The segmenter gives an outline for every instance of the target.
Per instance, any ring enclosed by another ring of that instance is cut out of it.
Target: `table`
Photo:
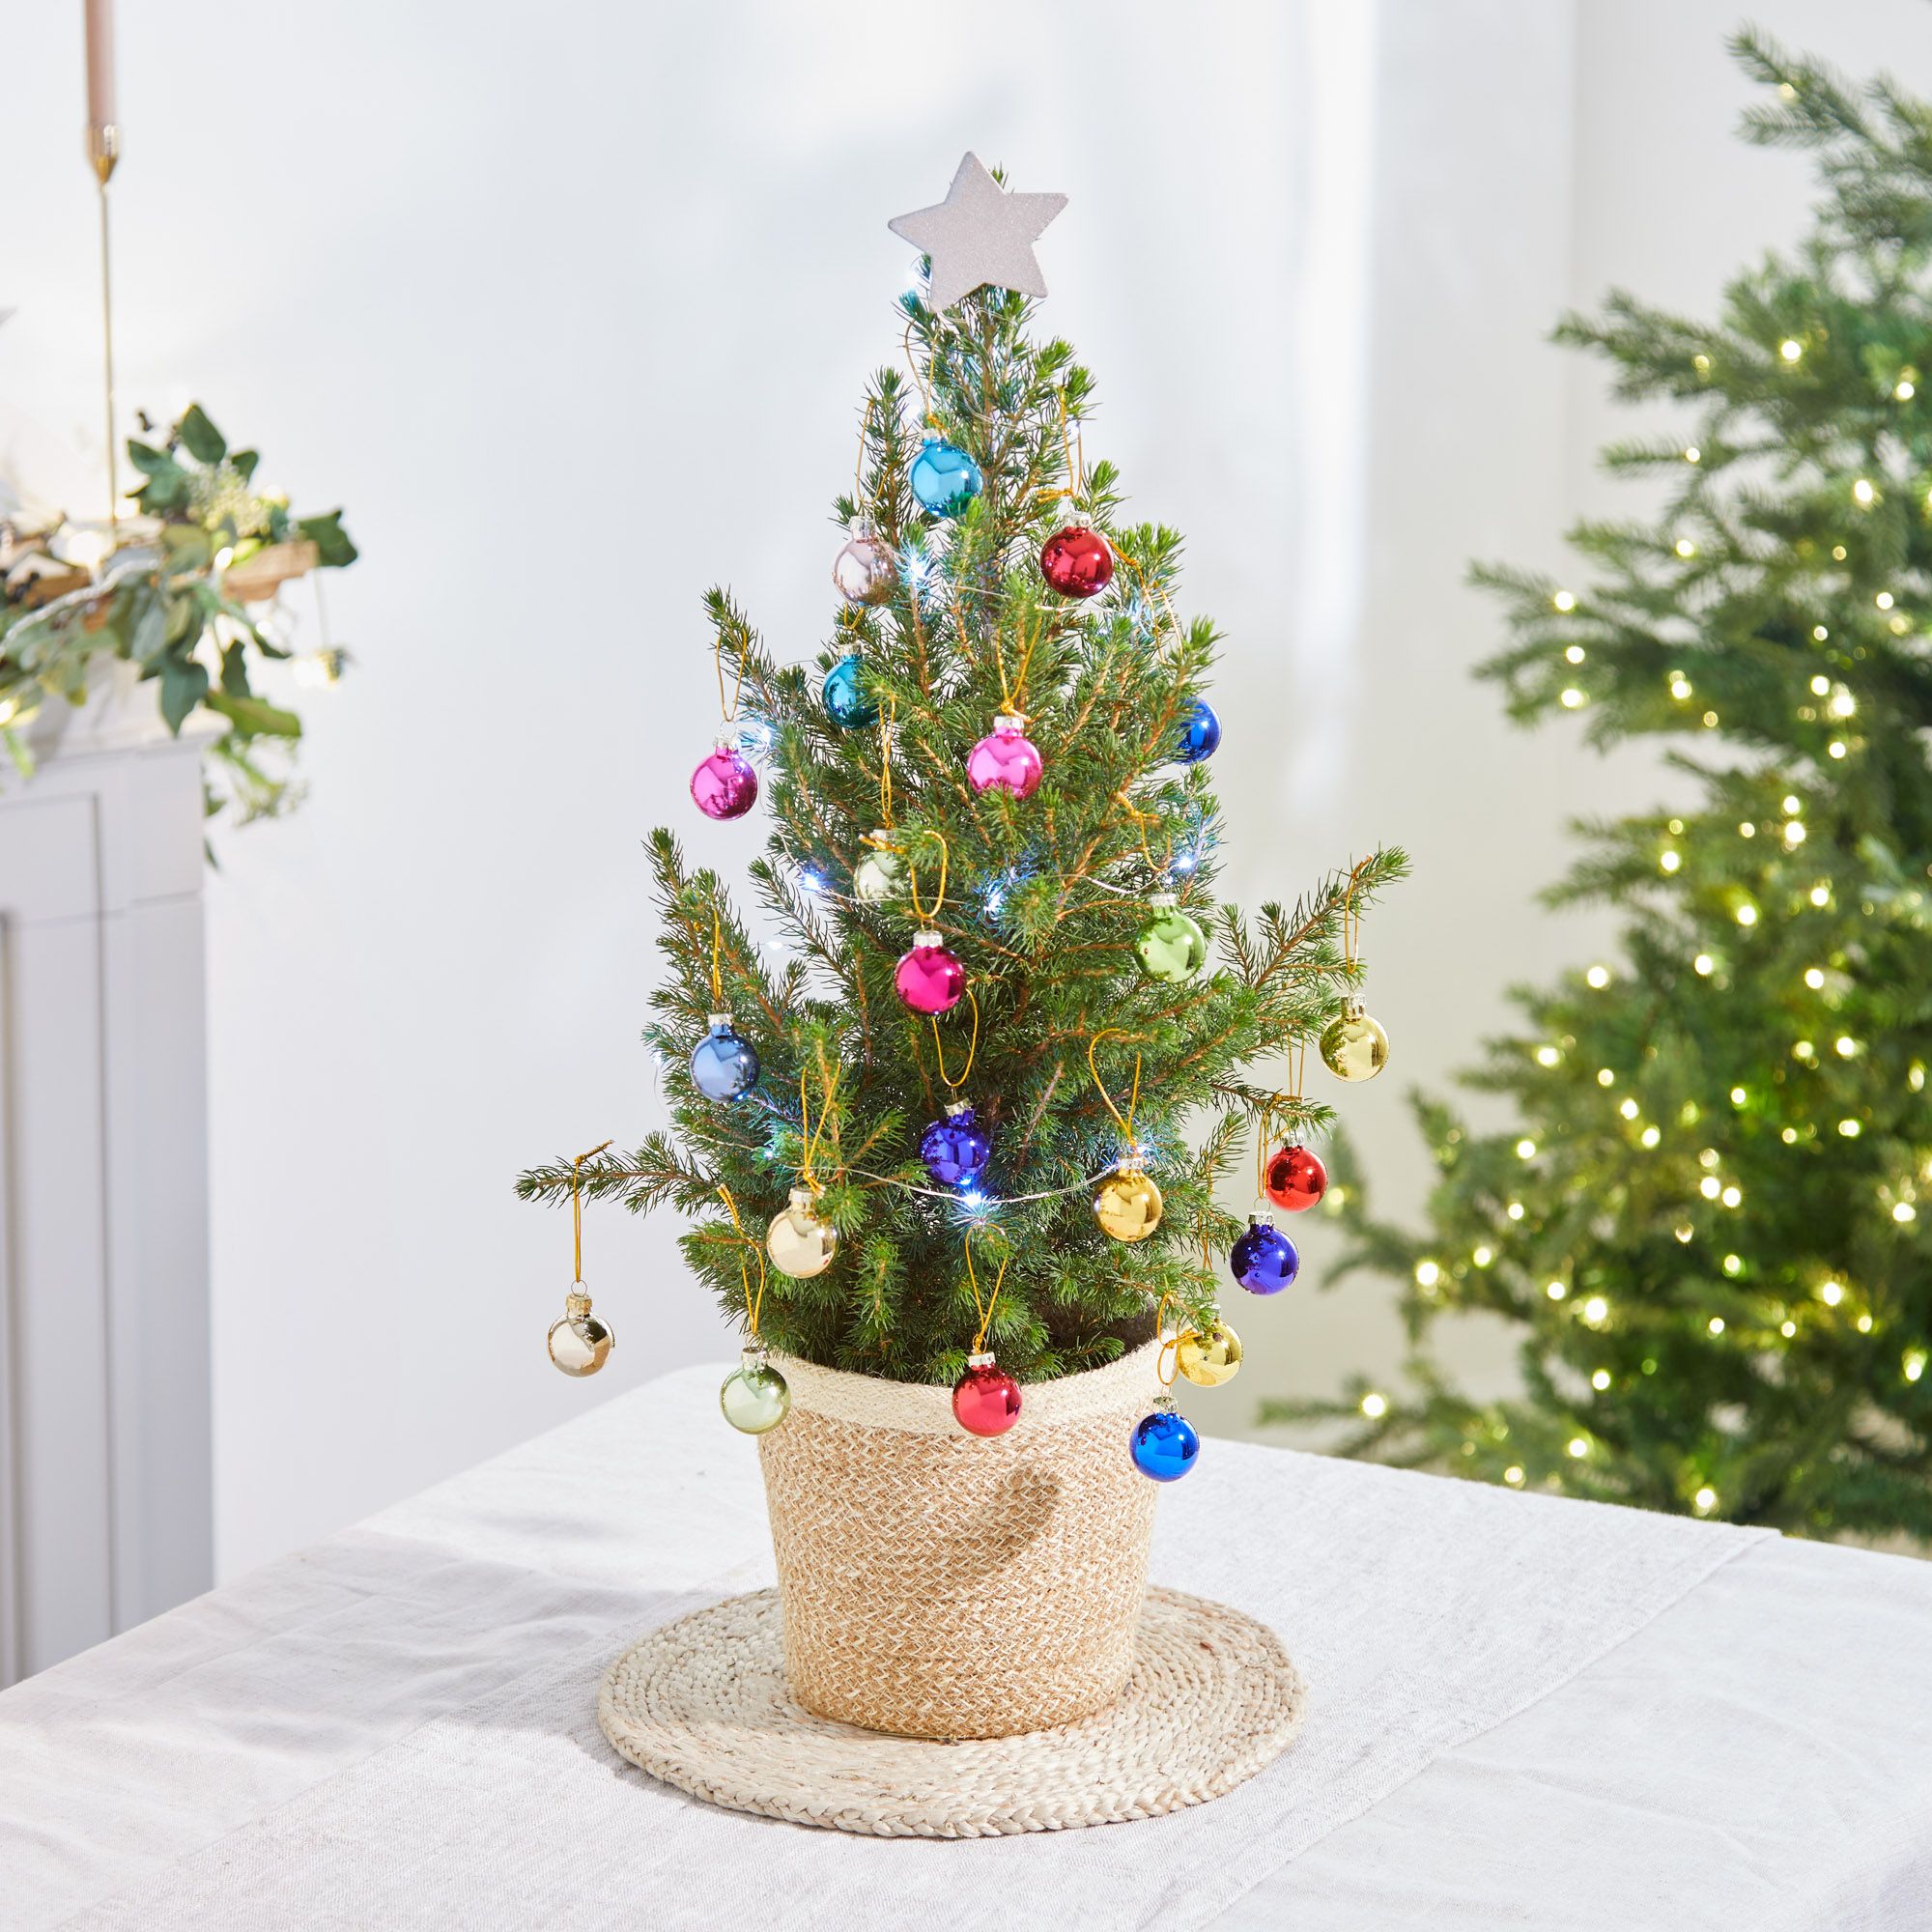
[[[1224,1596],[1274,1621],[1310,1675],[1316,1701],[1306,1733],[1280,1764],[1219,1803],[1135,1826],[967,1844],[872,1842],[710,1810],[622,1768],[594,1730],[596,1667],[634,1632],[772,1576],[753,1446],[715,1421],[716,1368],[679,1371],[307,1550],[298,1552],[0,1694],[0,1925],[37,1927],[466,1926],[1010,1926],[1015,1894],[1054,1927],[1426,1928],[1433,1932],[1909,1928],[1932,1922],[1932,1566],[1209,1439],[1200,1470],[1162,1499],[1155,1579]],[[665,1444],[684,1445],[679,1478],[660,1479]]]

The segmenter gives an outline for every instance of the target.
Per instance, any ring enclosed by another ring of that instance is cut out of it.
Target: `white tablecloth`
[[[1932,1923],[1932,1567],[1210,1440],[1197,1474],[1162,1498],[1155,1578],[1231,1600],[1278,1627],[1312,1683],[1313,1716],[1290,1755],[1218,1804],[1135,1826],[965,1845],[864,1841],[710,1810],[622,1768],[595,1731],[599,1665],[641,1628],[771,1576],[754,1448],[716,1419],[717,1370],[685,1371],[0,1695],[0,1925],[169,1928],[867,1925],[1118,1927],[1469,1928],[1909,1927]]]

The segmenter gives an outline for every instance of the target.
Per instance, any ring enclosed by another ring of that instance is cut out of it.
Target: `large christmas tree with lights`
[[[1351,1415],[1353,1450],[1505,1482],[1816,1533],[1932,1532],[1932,1124],[1924,1090],[1932,1047],[1932,109],[1881,80],[1860,90],[1747,32],[1733,49],[1774,97],[1747,117],[1748,138],[1814,152],[1826,193],[1803,245],[1730,282],[1719,320],[1698,325],[1614,294],[1598,319],[1565,321],[1558,338],[1606,356],[1621,397],[1681,405],[1687,433],[1617,444],[1604,454],[1612,470],[1668,485],[1661,514],[1573,532],[1590,575],[1574,588],[1512,570],[1477,573],[1508,601],[1513,642],[1490,666],[1520,720],[1573,714],[1597,745],[1659,733],[1684,741],[1670,761],[1695,788],[1695,805],[1587,829],[1588,851],[1551,899],[1613,903],[1625,916],[1620,957],[1519,998],[1528,1029],[1497,1043],[1470,1084],[1513,1098],[1520,1125],[1477,1136],[1441,1104],[1419,1104],[1442,1175],[1418,1236],[1356,1215],[1354,1263],[1400,1273],[1412,1333],[1463,1310],[1498,1314],[1523,1330],[1521,1398],[1472,1402],[1423,1354],[1408,1398],[1356,1384],[1346,1403],[1275,1405],[1273,1415]]]
[[[703,863],[665,829],[650,839],[664,965],[644,1038],[660,1063],[672,1122],[630,1152],[597,1151],[525,1175],[525,1198],[673,1208],[693,1218],[683,1252],[730,1316],[772,1353],[900,1381],[960,1383],[954,1410],[976,1434],[1005,1427],[1017,1385],[1094,1367],[1151,1335],[1165,1298],[1185,1374],[1224,1380],[1240,1348],[1218,1314],[1227,1252],[1243,1229],[1213,1198],[1258,1122],[1294,1139],[1322,1127],[1328,1109],[1250,1070],[1318,1034],[1350,1077],[1378,1066],[1385,1041],[1356,1006],[1355,916],[1403,865],[1382,852],[1250,919],[1211,897],[1221,828],[1206,764],[1221,729],[1202,696],[1216,632],[1177,610],[1180,540],[1171,528],[1124,521],[1115,468],[1083,460],[1094,385],[1065,342],[1030,336],[1039,285],[1031,244],[1060,198],[1008,194],[969,156],[947,202],[894,225],[929,254],[929,280],[895,318],[907,364],[876,374],[860,408],[858,475],[837,505],[836,618],[815,665],[783,662],[724,589],[707,600],[724,727],[691,782]],[[552,1337],[553,1357],[573,1374],[599,1366],[624,1303],[576,1295]],[[744,849],[726,822],[763,803],[773,829],[749,871],[762,920],[745,917],[717,867]],[[726,1415],[754,1431],[783,1418],[770,1371],[753,1362],[726,1386]],[[1264,1228],[1252,1246],[1272,1289],[1293,1275],[1293,1245]]]

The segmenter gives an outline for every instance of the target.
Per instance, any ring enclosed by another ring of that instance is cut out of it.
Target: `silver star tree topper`
[[[1066,195],[1048,193],[1009,193],[1002,188],[974,153],[964,155],[944,202],[893,218],[888,227],[931,258],[928,299],[935,311],[949,308],[978,288],[990,285],[1042,298],[1048,291],[1032,243],[1066,205]]]

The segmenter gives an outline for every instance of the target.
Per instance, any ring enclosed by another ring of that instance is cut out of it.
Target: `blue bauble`
[[[914,494],[923,508],[933,515],[950,518],[959,515],[981,493],[982,481],[978,465],[963,449],[938,439],[928,437],[911,467],[909,481]]]
[[[947,1118],[928,1124],[922,1137],[919,1151],[932,1180],[943,1185],[972,1186],[982,1177],[990,1157],[990,1142],[987,1134],[977,1125],[972,1106],[955,1104],[950,1107]]]
[[[729,1014],[713,1014],[709,1032],[692,1053],[691,1073],[694,1084],[704,1096],[715,1101],[731,1101],[745,1094],[757,1081],[760,1066],[754,1047],[734,1031]]]
[[[1193,700],[1180,719],[1179,743],[1176,754],[1178,761],[1190,764],[1210,756],[1218,747],[1222,735],[1220,723],[1212,708],[1203,700]]]
[[[1280,1292],[1293,1282],[1298,1269],[1298,1255],[1294,1245],[1268,1221],[1250,1217],[1248,1229],[1236,1242],[1230,1254],[1230,1265],[1239,1285],[1251,1293],[1265,1295]]]
[[[880,714],[878,703],[867,696],[863,679],[862,659],[855,653],[842,658],[829,671],[822,686],[821,700],[824,711],[831,723],[842,730],[868,726],[876,722]]]
[[[1200,1443],[1197,1432],[1178,1410],[1159,1407],[1141,1420],[1130,1432],[1129,1444],[1131,1460],[1142,1474],[1157,1482],[1172,1482],[1189,1473],[1198,1457]]]

